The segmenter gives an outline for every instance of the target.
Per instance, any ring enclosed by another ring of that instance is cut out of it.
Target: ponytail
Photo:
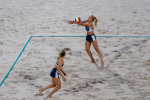
[[[63,50],[59,53],[59,57],[56,59],[60,59],[59,58],[64,56],[66,54],[65,50]]]
[[[58,60],[61,56],[61,53],[59,53],[59,57],[57,58]]]
[[[98,21],[96,17],[92,15],[93,17],[93,21],[95,21],[95,26],[97,26],[97,23]]]
[[[95,26],[97,26],[97,22],[98,22],[97,18],[95,16]]]

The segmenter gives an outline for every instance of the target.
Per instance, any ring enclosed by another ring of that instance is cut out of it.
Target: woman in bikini
[[[87,31],[86,42],[85,43],[86,51],[91,59],[91,62],[94,63],[95,63],[95,61],[90,50],[91,42],[94,48],[98,54],[101,60],[101,66],[104,67],[104,64],[101,51],[99,50],[98,45],[96,39],[96,37],[94,33],[94,27],[92,22],[95,21],[95,26],[97,26],[97,18],[95,16],[91,15],[88,19],[89,20],[81,21],[81,23],[77,23],[74,21],[68,21],[69,24],[77,24],[83,26],[85,26],[85,28]]]
[[[57,91],[61,88],[61,84],[60,80],[59,75],[62,77],[64,82],[66,82],[66,78],[64,76],[66,76],[66,73],[60,68],[64,66],[64,59],[63,61],[64,57],[65,59],[66,53],[63,49],[60,54],[59,52],[59,57],[58,58],[55,66],[51,71],[50,75],[52,78],[52,84],[45,87],[41,89],[39,89],[39,93],[40,91],[39,95],[41,96],[41,94],[44,90],[55,87],[51,93],[46,97],[49,98],[53,98],[51,96]],[[63,77],[62,72],[64,75]]]

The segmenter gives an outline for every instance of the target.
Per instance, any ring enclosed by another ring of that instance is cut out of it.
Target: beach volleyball
[[[81,19],[82,18],[79,17],[75,18],[75,22],[78,23],[82,22],[81,21]]]

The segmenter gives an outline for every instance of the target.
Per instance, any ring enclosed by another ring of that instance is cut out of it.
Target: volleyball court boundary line
[[[0,88],[10,73],[17,62],[20,57],[27,46],[30,41],[33,37],[87,37],[85,36],[73,36],[59,35],[43,35],[39,36],[30,36],[30,37],[24,47],[19,55],[10,69],[2,81],[0,85]],[[150,36],[95,36],[98,37],[105,37],[109,38],[114,37],[123,37],[126,38],[124,37],[133,38],[142,38],[140,37],[150,38]]]

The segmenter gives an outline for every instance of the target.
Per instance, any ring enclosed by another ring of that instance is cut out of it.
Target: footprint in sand
[[[68,48],[64,48],[65,51],[70,51],[72,49]]]
[[[33,96],[39,96],[39,93],[38,93]],[[44,94],[41,94],[42,97]]]

